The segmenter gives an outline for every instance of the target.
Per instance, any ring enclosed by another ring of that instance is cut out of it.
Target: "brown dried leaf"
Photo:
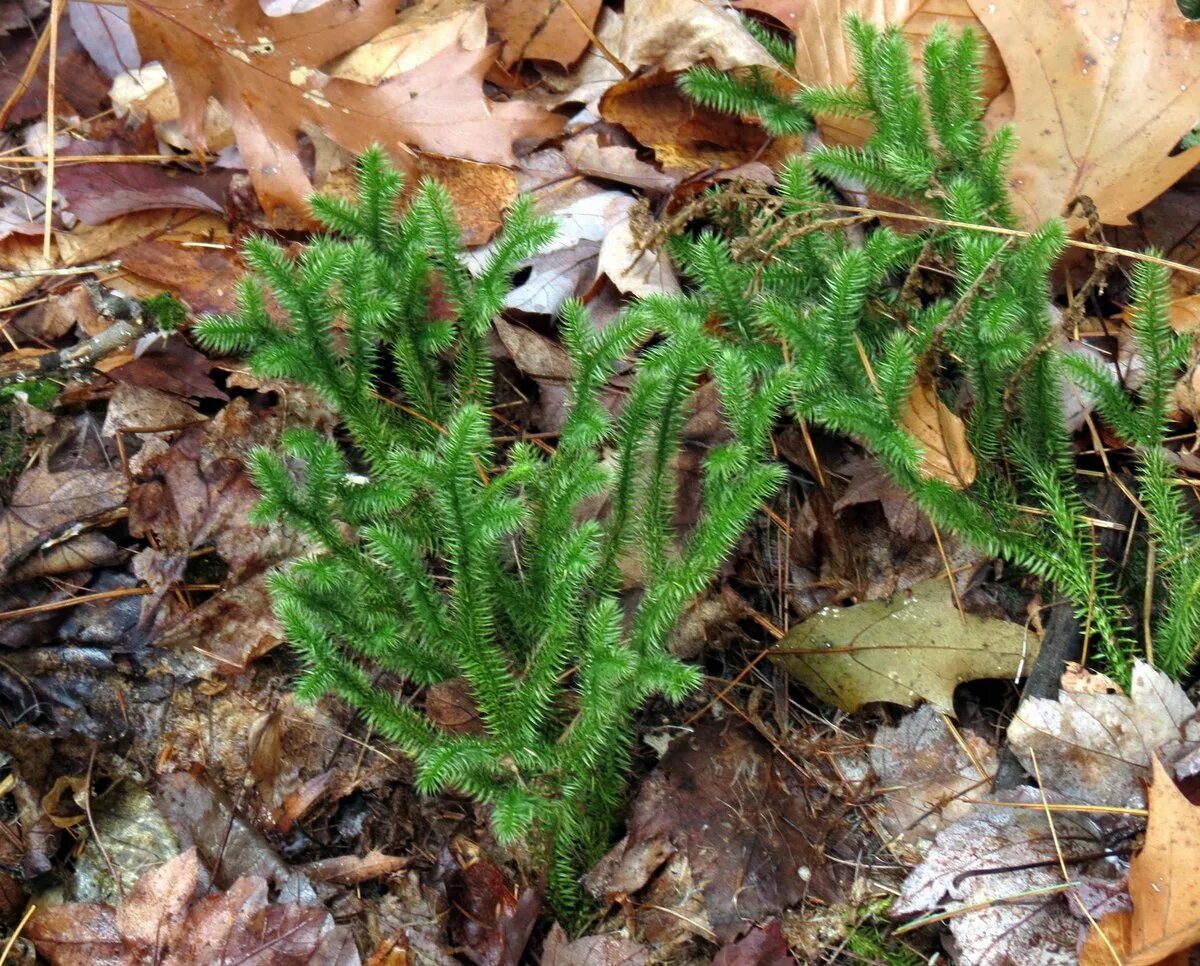
[[[924,449],[919,469],[924,477],[940,480],[957,489],[965,489],[973,483],[977,472],[976,461],[967,442],[965,423],[939,399],[932,382],[920,378],[914,385],[901,419],[902,424]]]
[[[1143,850],[1133,859],[1129,873],[1129,891],[1134,905],[1130,931],[1130,953],[1125,966],[1154,966],[1173,954],[1187,950],[1200,941],[1200,807],[1188,801],[1156,757],[1153,762],[1153,777],[1148,796],[1149,817]]]
[[[1195,53],[1200,40],[1200,23],[1185,19],[1175,0],[1052,4],[967,0],[1003,54],[1015,99],[1014,123],[1020,140],[1009,174],[1017,213],[1031,229],[1063,213],[1067,203],[1080,194],[1093,199],[1104,223],[1126,225],[1129,216],[1168,188],[1200,161],[1200,147],[1171,154],[1200,117],[1200,83],[1197,79]],[[1030,44],[1029,24],[1035,20],[1041,33],[1054,41]]]
[[[590,129],[570,139],[563,147],[563,154],[578,173],[634,186],[648,191],[669,193],[678,185],[681,177],[660,171],[653,165],[639,159],[635,148],[622,143],[603,143],[601,133]]]
[[[176,943],[189,906],[207,880],[195,849],[189,849],[164,864],[143,874],[117,910],[117,926],[130,953],[149,962],[159,962],[166,949]]]
[[[655,772],[642,784],[625,836],[585,878],[585,886],[598,897],[621,898],[646,890],[630,907],[647,941],[658,943],[692,935],[714,934],[723,942],[730,942],[752,925],[780,912],[806,896],[831,900],[836,890],[819,847],[827,829],[810,808],[807,791],[794,768],[784,762],[756,732],[742,724],[705,722],[691,735],[675,740]]]
[[[650,949],[618,933],[611,933],[585,936],[570,942],[565,931],[556,923],[551,929],[544,942],[541,962],[542,966],[646,966],[650,958]]]
[[[364,855],[347,855],[321,860],[307,864],[302,868],[312,881],[331,882],[347,886],[353,886],[369,880],[387,876],[408,866],[412,860],[406,857],[387,855],[377,850],[373,850]]]
[[[588,28],[594,26],[602,5],[601,0],[487,0],[487,20],[502,42],[500,60],[507,67],[522,59],[554,61],[565,67],[579,59],[592,40]]]
[[[378,141],[399,155],[411,144],[431,153],[501,164],[513,164],[512,142],[526,136],[549,136],[561,129],[562,119],[521,102],[493,103],[483,96],[482,79],[496,52],[484,44],[472,49],[458,36],[411,69],[374,86],[322,73],[319,68],[391,27],[394,5],[390,0],[366,0],[362,4],[334,0],[308,12],[273,18],[264,14],[255,0],[226,0],[200,5],[183,0],[132,0],[130,17],[144,57],[161,60],[176,85],[184,131],[193,144],[204,150],[204,112],[210,95],[229,109],[241,153],[266,212],[281,204],[303,213],[312,186],[296,153],[298,132],[308,123],[349,151],[358,152]]]

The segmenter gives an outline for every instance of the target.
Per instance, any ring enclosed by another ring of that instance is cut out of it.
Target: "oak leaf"
[[[523,59],[549,60],[567,66],[579,59],[591,41],[590,29],[594,26],[601,7],[601,0],[487,0],[488,22],[502,40],[501,60],[507,67]]]
[[[1002,53],[1015,100],[1012,121],[1021,139],[1009,174],[1018,213],[1030,228],[1061,214],[1067,203],[1080,194],[1092,198],[1105,224],[1128,225],[1128,216],[1163,192],[1200,161],[1200,148],[1172,153],[1200,116],[1200,78],[1197,74],[1196,53],[1200,40],[1200,23],[1185,20],[1174,0],[1101,0],[1084,3],[1043,3],[967,0]],[[989,112],[989,119],[1002,108],[998,101]]]
[[[297,154],[297,135],[307,126],[315,127],[343,147],[355,153],[378,141],[397,155],[412,147],[434,154],[512,165],[512,142],[523,137],[555,134],[563,121],[540,108],[520,103],[493,103],[483,96],[482,80],[496,53],[488,45],[468,46],[459,35],[414,67],[373,86],[323,72],[321,68],[389,28],[394,20],[392,0],[333,0],[309,12],[273,17],[264,14],[255,0],[130,0],[131,22],[145,58],[161,60],[175,86],[185,135],[200,150],[206,149],[204,122],[207,101],[212,96],[229,111],[240,151],[265,210],[283,204],[302,212],[312,187]]]

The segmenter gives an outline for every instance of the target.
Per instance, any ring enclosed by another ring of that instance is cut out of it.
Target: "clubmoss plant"
[[[522,839],[539,855],[560,914],[575,902],[577,872],[607,845],[630,761],[634,714],[653,694],[677,701],[700,683],[700,672],[670,655],[668,641],[679,614],[707,585],[757,507],[781,482],[782,469],[764,460],[770,427],[790,385],[787,372],[755,373],[737,350],[709,332],[700,302],[648,298],[600,331],[577,302],[565,306],[559,328],[574,369],[561,437],[550,455],[523,441],[505,449],[491,439],[492,366],[487,339],[516,267],[552,237],[555,227],[524,199],[515,205],[487,263],[474,276],[465,268],[453,211],[443,187],[425,182],[402,217],[395,214],[402,181],[380,150],[361,158],[357,203],[315,197],[311,208],[331,232],[313,241],[294,259],[268,239],[250,240],[244,253],[253,273],[240,288],[239,312],[200,322],[199,338],[214,350],[246,352],[255,373],[298,381],[318,389],[339,413],[346,434],[342,444],[304,429],[286,432],[280,454],[262,449],[251,460],[262,519],[280,519],[306,533],[321,550],[273,577],[276,611],[306,667],[296,690],[305,699],[336,693],[413,759],[419,791],[459,790],[490,806],[494,833],[503,841]],[[692,393],[703,378],[716,379],[730,438],[707,453],[699,521],[684,535],[674,528],[677,456]],[[451,733],[422,711],[421,688],[453,680],[465,687],[479,712],[476,733]],[[635,377],[619,417],[609,416],[600,395],[618,360],[639,352]],[[640,559],[644,587],[635,605],[622,593],[622,563],[631,555]],[[599,520],[583,510],[602,495],[609,507]]]
[[[712,107],[762,115],[772,132],[799,130],[811,114],[845,116],[869,120],[873,133],[862,147],[822,146],[785,164],[775,194],[713,200],[724,219],[676,242],[678,258],[695,285],[694,302],[711,307],[732,337],[765,367],[784,366],[797,377],[791,407],[797,417],[860,440],[941,527],[1045,579],[1073,605],[1113,673],[1126,679],[1141,643],[1133,633],[1147,580],[1154,589],[1154,629],[1144,648],[1159,666],[1177,676],[1188,668],[1200,639],[1200,534],[1167,452],[1168,398],[1188,352],[1166,323],[1166,271],[1142,263],[1134,273],[1134,332],[1146,369],[1136,399],[1103,371],[1062,351],[1063,338],[1051,306],[1049,276],[1068,237],[1062,221],[1051,220],[1030,235],[992,230],[1017,228],[1005,179],[1015,135],[1006,127],[989,136],[983,127],[978,42],[969,32],[953,38],[943,26],[933,32],[923,52],[924,76],[918,86],[907,43],[896,30],[880,31],[852,17],[847,27],[856,55],[856,87],[810,89],[784,99],[762,74],[737,79],[697,69],[684,77],[684,90]],[[1068,376],[1098,395],[1102,415],[1131,448],[1142,511],[1148,516],[1148,566],[1122,587],[1101,561],[1086,499],[1076,473],[1076,451],[1064,417],[1063,392]],[[942,403],[962,416],[978,473],[972,481],[952,481],[926,472],[920,443],[905,426],[905,412],[917,380],[933,385]],[[865,188],[925,217],[903,234],[881,225],[862,232],[863,216],[842,205],[830,185]]]

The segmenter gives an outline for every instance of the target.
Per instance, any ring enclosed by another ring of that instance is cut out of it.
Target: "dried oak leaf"
[[[977,471],[976,461],[967,441],[965,423],[939,399],[932,382],[920,378],[913,386],[901,417],[902,424],[921,446],[923,451],[918,470],[925,477],[940,480],[957,489],[965,489],[974,482]]]
[[[1130,928],[1130,950],[1125,966],[1154,966],[1173,954],[1188,950],[1200,940],[1200,806],[1193,805],[1182,793],[1161,763],[1156,758],[1153,763],[1153,780],[1148,793],[1149,816],[1144,846],[1132,862],[1129,874],[1129,890],[1134,905]]]
[[[394,22],[392,0],[333,0],[311,11],[276,18],[266,15],[255,0],[222,0],[201,4],[184,0],[131,0],[131,22],[144,58],[161,60],[172,79],[180,102],[183,131],[199,150],[205,149],[204,120],[208,97],[215,97],[230,113],[241,154],[267,214],[281,203],[302,213],[312,186],[297,155],[297,135],[308,124],[345,148],[357,153],[377,141],[398,154],[411,145],[431,153],[501,164],[515,163],[511,145],[518,138],[556,134],[563,120],[529,104],[491,102],[483,95],[482,80],[496,53],[487,44],[468,49],[458,37],[411,69],[372,86],[325,74],[320,68],[375,37]]]
[[[1094,3],[993,2],[989,0],[967,0],[1001,51],[1015,98],[1012,120],[1020,139],[1009,173],[1019,217],[1031,228],[1062,213],[1067,203],[1080,194],[1090,196],[1106,224],[1125,225],[1130,215],[1176,182],[1200,160],[1200,148],[1173,153],[1200,116],[1200,82],[1196,68],[1196,50],[1200,40],[1200,23],[1184,18],[1175,0],[1104,0]],[[1031,42],[1029,23],[1038,23],[1038,37]],[[988,114],[1002,110],[996,101]]]
[[[735,12],[715,0],[628,0],[618,54],[620,60],[628,68],[651,67],[670,72],[681,71],[707,60],[720,70],[753,66],[776,67],[775,61],[748,31]]]

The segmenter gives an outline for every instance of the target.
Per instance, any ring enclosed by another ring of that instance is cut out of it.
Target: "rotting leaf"
[[[1193,805],[1179,790],[1170,774],[1156,758],[1153,763],[1153,778],[1148,795],[1149,817],[1143,849],[1133,860],[1129,872],[1129,890],[1134,905],[1130,929],[1130,951],[1125,966],[1153,966],[1174,954],[1187,950],[1200,941],[1200,806]]]
[[[480,966],[518,966],[531,934],[541,907],[541,895],[534,887],[519,888],[511,883],[503,870],[486,856],[474,842],[461,837],[451,842],[441,855],[440,864],[446,872],[447,892],[453,907],[460,913],[451,920],[450,930],[470,960]]]
[[[1012,622],[960,613],[944,579],[922,581],[891,601],[868,601],[845,608],[827,607],[794,628],[775,646],[773,658],[821,699],[850,712],[872,701],[886,701],[911,707],[923,698],[942,711],[953,713],[953,691],[958,684],[979,679],[1016,679],[1035,659],[1040,642],[1035,632]]]
[[[901,417],[901,423],[922,447],[922,458],[918,468],[923,477],[942,481],[957,489],[965,489],[974,482],[977,471],[976,461],[967,441],[965,423],[939,399],[932,381],[922,378],[914,384]]]
[[[1193,774],[1196,766],[1188,760],[1200,745],[1200,726],[1194,705],[1176,682],[1144,662],[1136,662],[1132,675],[1130,695],[1110,691],[1106,677],[1093,689],[1086,682],[1101,675],[1090,675],[1073,683],[1074,691],[1061,691],[1057,700],[1030,698],[1022,702],[1008,728],[1008,746],[1027,769],[1032,770],[1032,757],[1036,754],[1042,779],[1052,788],[1078,802],[1121,808],[1144,806],[1143,789],[1151,774],[1151,761],[1156,755],[1185,774]]]
[[[544,941],[541,962],[541,966],[646,966],[650,959],[650,949],[619,933],[609,933],[584,936],[571,941],[562,927],[555,923]]]
[[[1105,224],[1127,225],[1129,216],[1164,191],[1198,163],[1200,148],[1172,153],[1200,116],[1200,83],[1197,78],[1195,52],[1200,39],[1200,24],[1185,19],[1174,0],[1050,4],[967,0],[1002,53],[1016,101],[1011,119],[1020,138],[1009,172],[1015,207],[1023,222],[1032,229],[1062,214],[1068,202],[1081,194],[1092,198]],[[1030,22],[1054,42],[1030,43]],[[989,119],[1003,109],[997,100],[989,112]]]
[[[512,142],[526,136],[551,136],[561,128],[562,120],[535,106],[519,102],[493,103],[484,96],[481,81],[496,52],[484,44],[470,50],[458,37],[411,69],[374,87],[321,73],[320,67],[375,37],[393,23],[395,5],[389,0],[333,0],[308,12],[275,18],[265,15],[256,0],[222,0],[202,5],[183,0],[130,0],[131,22],[145,58],[161,60],[175,84],[185,133],[198,150],[205,150],[204,121],[207,98],[214,97],[229,110],[240,151],[267,214],[281,203],[303,213],[312,187],[296,152],[298,132],[309,123],[349,151],[360,152],[376,141],[400,155],[409,144],[431,153],[501,164],[513,164]]]
[[[729,943],[752,926],[808,897],[832,902],[838,887],[826,867],[822,843],[827,827],[794,768],[777,755],[757,732],[739,723],[705,721],[691,735],[675,740],[656,770],[643,783],[630,817],[627,834],[585,878],[585,886],[598,897],[620,900],[640,891],[639,901],[630,905],[643,936],[652,943],[672,942],[698,935]]]

